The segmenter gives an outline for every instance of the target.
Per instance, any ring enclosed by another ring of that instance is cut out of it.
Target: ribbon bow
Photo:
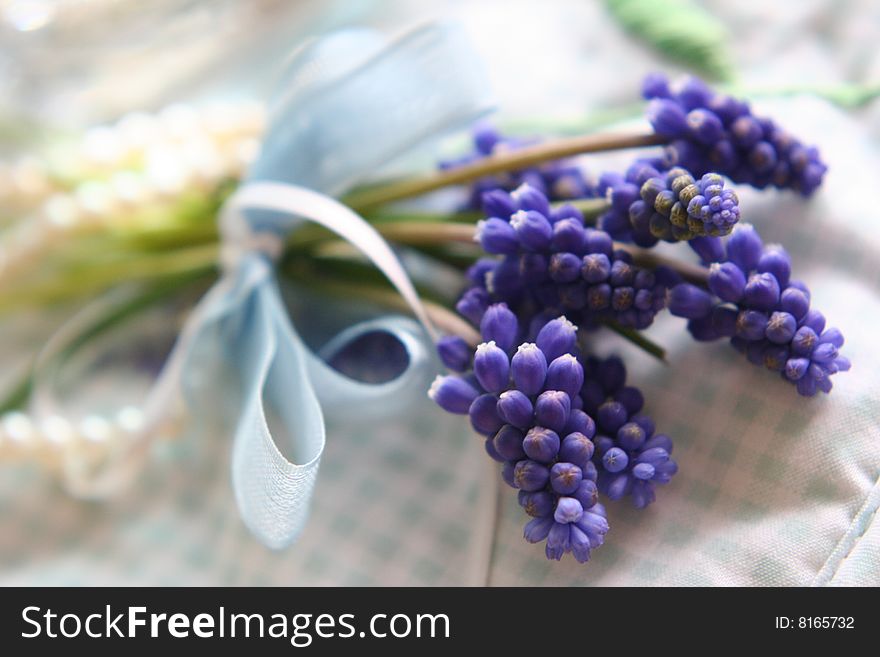
[[[276,549],[293,542],[305,523],[325,441],[324,410],[382,405],[413,387],[414,363],[428,361],[418,324],[403,318],[385,317],[350,328],[330,343],[331,352],[367,331],[391,331],[407,349],[411,367],[396,379],[376,386],[354,381],[328,365],[304,344],[289,318],[274,275],[274,262],[282,252],[285,236],[308,220],[316,222],[339,234],[369,257],[399,291],[429,334],[433,330],[408,276],[388,244],[361,217],[332,198],[371,173],[374,169],[432,136],[475,119],[488,109],[487,85],[472,48],[459,27],[433,23],[387,44],[370,30],[343,31],[311,42],[296,53],[284,73],[261,153],[241,187],[229,198],[220,214],[224,275],[195,307],[144,406],[146,421],[135,442],[96,471],[74,461],[65,464],[68,486],[79,495],[96,496],[110,493],[142,459],[150,440],[181,398],[203,397],[207,381],[197,381],[205,345],[214,344],[236,382],[232,483],[243,520],[260,541]],[[35,413],[47,415],[54,405],[45,393],[34,396]],[[191,413],[211,412],[210,404],[191,405]],[[58,349],[49,343],[44,360]],[[52,342],[64,343],[64,330]]]

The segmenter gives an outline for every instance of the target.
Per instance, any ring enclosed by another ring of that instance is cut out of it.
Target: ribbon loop
[[[405,299],[424,328],[433,336],[431,323],[404,268],[388,244],[364,219],[332,198],[389,161],[430,137],[472,121],[489,109],[487,86],[476,56],[462,31],[449,24],[434,24],[415,30],[387,46],[373,33],[361,30],[339,33],[306,45],[294,56],[282,78],[285,88],[276,101],[261,153],[242,186],[223,206],[220,220],[224,274],[193,311],[147,402],[148,427],[158,426],[160,415],[178,398],[215,394],[215,407],[221,397],[217,381],[204,381],[197,387],[199,355],[212,352],[204,346],[214,344],[213,355],[231,369],[238,393],[232,410],[236,420],[231,472],[236,499],[245,524],[266,545],[278,549],[292,542],[304,526],[325,440],[324,409],[340,414],[353,409],[390,410],[412,390],[423,390],[427,366],[433,363],[418,325],[408,319],[387,317],[354,327],[324,347],[327,356],[364,331],[387,331],[396,337],[405,349],[409,363],[397,379],[373,385],[346,377],[309,350],[290,321],[272,267],[282,250],[286,234],[306,220],[322,224],[361,250],[385,275]],[[141,458],[151,437],[147,429],[133,448],[110,465],[130,464]],[[76,482],[78,490],[106,490],[107,472]],[[190,404],[191,413],[205,412],[211,403]]]

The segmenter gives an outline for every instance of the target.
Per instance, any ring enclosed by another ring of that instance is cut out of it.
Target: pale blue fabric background
[[[872,195],[880,162],[880,103],[846,113],[812,97],[755,103],[804,139],[819,144],[830,167],[826,186],[809,204],[780,192],[742,193],[743,211],[769,241],[782,241],[792,253],[796,275],[811,284],[815,304],[844,332],[853,371],[837,376],[831,397],[806,401],[723,345],[695,345],[683,334],[681,322],[667,316],[651,329],[651,336],[668,347],[671,364],[667,368],[611,338],[597,349],[621,352],[630,366],[632,381],[642,386],[657,425],[674,438],[681,471],[646,512],[610,504],[611,533],[590,564],[546,562],[540,549],[521,540],[522,512],[465,424],[434,409],[427,400],[404,417],[368,426],[355,421],[330,427],[310,523],[298,543],[282,553],[271,553],[251,539],[237,516],[228,476],[229,438],[219,431],[172,446],[153,464],[137,488],[104,506],[72,501],[31,470],[5,468],[0,477],[0,584],[395,584],[880,585],[880,483],[880,355],[875,341],[880,314],[880,232]],[[640,77],[657,65],[648,50],[626,39],[595,2],[472,2],[451,4],[442,11],[461,17],[488,61],[496,93],[508,117],[574,115],[596,107],[633,101]],[[819,1],[769,3],[752,1],[708,4],[729,23],[741,81],[755,85],[880,80],[880,9],[875,3]],[[427,16],[415,2],[358,3],[359,18],[384,27],[400,27]],[[22,324],[4,327],[4,350],[40,339]]]

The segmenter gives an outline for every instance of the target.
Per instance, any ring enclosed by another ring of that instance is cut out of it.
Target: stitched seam
[[[834,547],[811,583],[811,586],[826,586],[836,577],[844,563],[854,551],[865,534],[872,525],[880,507],[880,495],[876,494],[880,485],[880,476],[875,481],[859,510],[855,515],[841,538]],[[840,557],[829,576],[823,577],[824,573],[829,569],[834,555],[850,540],[851,544],[844,555]],[[859,534],[853,535],[853,530],[860,527]]]

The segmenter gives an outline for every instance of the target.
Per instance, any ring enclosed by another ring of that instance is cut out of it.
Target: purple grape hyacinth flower
[[[526,184],[553,201],[592,197],[592,190],[582,171],[575,163],[565,160],[556,160],[521,170],[496,174],[479,179],[471,185],[466,207],[475,210],[481,209],[491,217],[509,217],[511,213],[498,205],[498,199],[490,194],[495,191],[510,192]],[[461,157],[440,162],[440,169],[452,169],[501,152],[515,150],[538,143],[541,140],[505,137],[492,124],[480,123],[472,131],[473,151]]]
[[[643,508],[655,500],[655,485],[668,483],[677,471],[677,463],[671,458],[672,440],[664,434],[655,434],[655,425],[650,417],[641,413],[645,400],[639,390],[626,384],[626,370],[620,358],[612,356],[603,360],[591,356],[585,360],[585,383],[581,394],[585,411],[597,419],[595,450],[591,457],[598,473],[597,482],[598,490],[613,501],[629,495],[636,508]]]
[[[663,168],[682,166],[698,177],[713,170],[727,176],[737,183],[749,184],[758,188],[773,187],[795,190],[805,196],[811,195],[820,185],[827,169],[815,147],[805,146],[770,119],[754,116],[747,103],[712,90],[697,78],[687,78],[679,85],[672,85],[659,74],[652,74],[643,86],[644,97],[649,100],[647,116],[656,133],[672,139],[664,150]]]
[[[631,242],[643,247],[652,247],[660,241],[671,242],[693,240],[701,237],[727,235],[740,218],[739,202],[735,192],[725,185],[723,178],[717,173],[706,173],[698,178],[680,165],[669,169],[658,159],[637,159],[623,175],[607,173],[600,177],[597,192],[609,199],[610,207],[599,219],[599,225],[616,239]]]
[[[526,185],[503,198],[504,192],[493,192],[493,204],[499,208],[514,211],[506,218],[495,217],[483,220],[475,238],[489,252],[503,255],[494,265],[481,261],[479,272],[483,278],[461,296],[457,309],[474,322],[486,299],[505,302],[520,318],[544,317],[544,321],[562,314],[583,328],[593,328],[609,318],[626,327],[642,329],[650,325],[656,314],[664,307],[667,288],[658,272],[635,266],[629,253],[614,248],[613,240],[607,232],[584,226],[583,216],[574,208],[564,211],[564,215],[550,209],[549,203],[542,193]],[[542,208],[546,215],[537,209],[525,210],[524,201],[532,208]],[[516,237],[516,249],[508,243]],[[505,234],[502,224],[511,232]]]
[[[725,338],[751,362],[776,372],[785,380],[795,385],[801,396],[812,396],[819,392],[831,392],[833,374],[850,369],[850,361],[839,353],[844,340],[839,330],[825,327],[825,318],[821,313],[810,308],[810,292],[803,283],[791,279],[790,257],[780,245],[764,245],[754,226],[739,223],[723,246],[723,258],[709,266],[708,292],[688,283],[681,283],[671,288],[669,308],[672,314],[688,319],[688,330],[698,341],[710,341]]]
[[[449,412],[468,415],[475,431],[485,437],[485,448],[490,457],[502,463],[502,480],[519,491],[519,503],[532,519],[526,526],[524,534],[529,542],[546,541],[545,552],[549,559],[559,559],[569,551],[580,562],[588,561],[591,550],[601,545],[608,527],[604,509],[598,502],[597,469],[593,462],[596,422],[582,410],[583,366],[577,357],[576,328],[565,316],[548,322],[537,332],[536,341],[513,345],[520,339],[516,318],[504,303],[487,307],[480,325],[483,342],[477,348],[472,358],[452,358],[456,365],[465,360],[472,362],[472,371],[438,378],[428,394],[431,398]],[[452,347],[446,340],[442,351],[451,352]]]

